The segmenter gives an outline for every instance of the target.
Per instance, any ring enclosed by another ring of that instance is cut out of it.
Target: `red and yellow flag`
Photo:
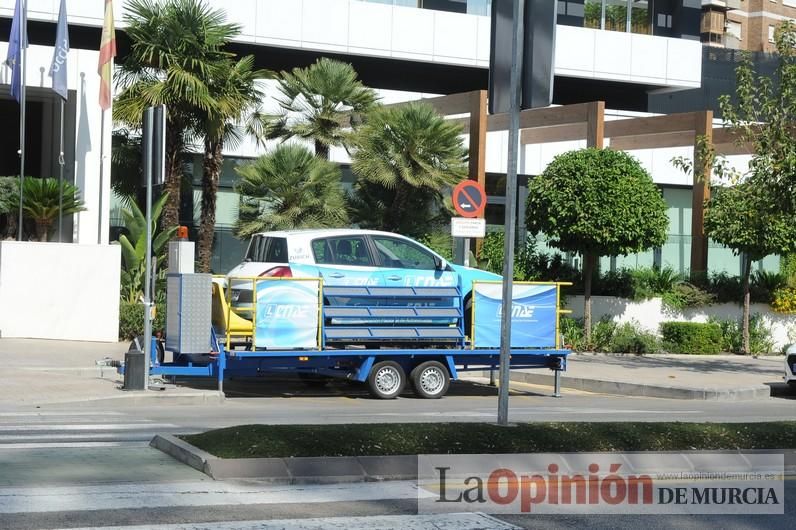
[[[112,93],[112,89],[111,85],[112,81],[113,59],[116,55],[116,44],[112,0],[105,0],[104,21],[101,40],[98,72],[101,78],[99,100],[100,106],[104,111],[111,107]]]

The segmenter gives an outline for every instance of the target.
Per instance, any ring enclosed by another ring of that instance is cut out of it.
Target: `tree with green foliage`
[[[736,91],[734,96],[724,95],[719,99],[724,125],[734,133],[736,141],[742,144],[751,144],[753,152],[745,180],[751,180],[770,190],[771,207],[775,205],[787,213],[796,214],[796,24],[787,20],[776,30],[775,37],[778,64],[773,76],[756,74],[750,53],[745,55],[736,70]]]
[[[269,71],[254,69],[254,56],[247,56],[235,61],[231,59],[223,61],[206,83],[215,104],[207,110],[198,112],[196,126],[198,135],[203,137],[204,152],[203,157],[200,226],[197,244],[197,263],[199,272],[210,272],[210,267],[215,230],[216,210],[218,187],[223,161],[223,152],[225,145],[239,145],[245,136],[252,136],[259,142],[264,141],[268,127],[258,106],[266,96],[258,81],[273,76]]]
[[[750,354],[750,290],[751,262],[760,260],[771,254],[783,254],[796,251],[796,216],[786,215],[772,206],[776,201],[770,189],[757,183],[753,179],[731,186],[717,187],[706,206],[705,217],[705,231],[715,241],[733,250],[736,255],[741,254],[745,255],[744,266],[742,272],[743,297],[742,334],[743,340],[743,353]]]
[[[587,343],[591,333],[591,287],[593,274],[600,256],[614,256],[640,252],[663,244],[666,240],[668,225],[665,202],[660,191],[637,160],[623,152],[604,149],[589,148],[567,152],[556,157],[541,174],[529,181],[526,222],[529,232],[535,235],[541,233],[549,238],[548,244],[562,251],[582,253],[583,259],[584,296],[584,323]]]
[[[352,170],[357,177],[352,203],[356,221],[362,226],[381,229],[413,236],[420,236],[428,232],[428,224],[442,213],[446,220],[450,216],[445,207],[442,194],[445,189],[454,186],[467,176],[467,151],[461,140],[461,127],[444,119],[428,103],[412,102],[404,105],[379,109],[370,114],[355,136],[354,144],[356,149],[352,157]]]
[[[364,115],[374,107],[377,101],[376,93],[361,83],[354,68],[350,64],[323,57],[307,68],[295,68],[291,71],[280,73],[278,87],[280,94],[277,99],[282,110],[275,126],[275,134],[284,138],[296,137],[313,141],[316,155],[328,160],[330,147],[342,146],[348,149],[350,132],[362,121]]]
[[[280,144],[272,152],[236,169],[242,178],[235,187],[241,196],[238,220],[236,224],[236,234],[240,237],[248,237],[258,232],[304,228],[320,228],[339,227],[347,224],[348,218],[340,180],[341,173],[338,165],[315,156],[307,147],[295,144]]]
[[[143,112],[147,107],[164,104],[167,108],[165,190],[170,198],[163,210],[162,225],[168,228],[177,226],[179,222],[180,193],[183,176],[183,155],[186,145],[186,137],[197,112],[212,110],[217,104],[207,83],[232,55],[224,49],[230,39],[241,31],[238,25],[226,23],[223,10],[213,10],[201,0],[129,0],[123,19],[126,34],[131,42],[129,53],[118,64],[115,81],[121,89],[114,103],[114,120],[134,129],[140,128]]]
[[[42,178],[26,177],[23,181],[23,189],[24,199],[22,207],[24,216],[35,222],[36,234],[39,241],[47,241],[53,224],[58,219],[59,211],[64,215],[71,215],[85,210],[84,203],[80,198],[79,190],[72,184],[64,181],[62,189],[58,179],[52,178]],[[15,209],[19,207],[18,197]]]
[[[130,303],[137,303],[143,294],[144,288],[147,235],[146,216],[133,200],[127,207],[121,210],[124,221],[128,234],[121,235],[118,240],[122,251],[121,294],[122,300]],[[166,245],[178,228],[172,227],[157,231],[157,224],[168,198],[168,194],[163,194],[152,206],[152,255],[159,258],[163,256]]]

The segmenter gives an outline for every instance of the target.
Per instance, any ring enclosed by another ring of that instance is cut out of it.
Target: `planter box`
[[[697,308],[691,308],[680,311],[670,309],[663,304],[661,297],[640,301],[635,301],[623,298],[603,296],[592,296],[592,319],[594,323],[605,316],[611,317],[615,322],[622,323],[635,321],[643,328],[656,334],[660,334],[659,325],[665,321],[706,322],[711,316],[723,320],[740,320],[743,307],[739,304],[718,304]],[[773,312],[768,304],[751,304],[750,314],[760,314],[765,325],[771,329],[771,337],[774,343],[774,351],[779,351],[792,342],[788,337],[789,330],[796,330],[796,315],[786,315]],[[583,318],[583,296],[566,296],[566,308],[572,310],[572,318]]]

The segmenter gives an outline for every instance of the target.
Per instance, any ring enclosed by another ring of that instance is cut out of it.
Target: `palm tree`
[[[318,156],[328,160],[330,146],[343,146],[348,148],[348,130],[360,124],[363,115],[373,108],[377,100],[375,92],[361,83],[354,68],[349,64],[321,57],[317,62],[306,68],[295,68],[290,72],[281,72],[279,82],[279,90],[281,94],[278,100],[283,112],[279,119],[280,136],[287,138],[294,136],[314,141],[315,151]]]
[[[247,56],[237,61],[227,60],[207,83],[211,94],[216,103],[209,111],[198,114],[197,133],[203,135],[204,150],[203,159],[201,211],[201,220],[198,241],[198,267],[201,272],[209,272],[215,228],[217,194],[219,181],[223,160],[223,151],[225,144],[239,144],[244,135],[253,136],[260,142],[265,138],[268,125],[267,119],[259,109],[259,104],[266,97],[256,80],[274,76],[268,71],[254,69],[254,56]]]
[[[262,231],[304,228],[338,227],[347,224],[347,214],[340,179],[340,170],[337,165],[317,157],[306,147],[294,144],[281,144],[271,152],[246,165],[239,167],[238,172],[242,178],[236,187],[241,196],[241,202],[236,230],[238,237],[246,237]]]
[[[143,111],[150,106],[163,104],[167,106],[165,191],[170,197],[163,211],[162,226],[171,227],[178,225],[181,184],[183,173],[182,155],[185,147],[185,134],[197,112],[209,112],[216,103],[206,83],[231,55],[223,49],[226,43],[240,31],[239,25],[226,23],[224,11],[211,9],[201,0],[129,0],[124,18],[125,31],[132,42],[130,52],[119,66],[115,81],[122,88],[114,104],[114,119],[132,128],[140,128]]]
[[[85,210],[84,204],[79,195],[79,190],[71,183],[63,182],[63,187],[61,191],[59,180],[52,178],[40,178],[26,177],[23,181],[23,189],[24,199],[22,208],[24,214],[35,222],[37,238],[41,241],[47,241],[51,226],[58,217],[60,207],[63,215],[70,215]]]
[[[121,275],[121,285],[122,295],[125,300],[132,303],[136,302],[143,293],[145,276],[146,243],[146,216],[133,200],[127,208],[122,209],[122,213],[128,234],[120,236],[118,241],[121,246],[123,267]],[[164,206],[168,198],[168,194],[163,194],[152,206],[152,255],[156,257],[163,257],[166,244],[176,231],[177,227],[173,227],[157,232],[156,227]]]
[[[442,208],[442,190],[454,185],[464,178],[467,172],[467,153],[460,138],[461,128],[439,116],[429,104],[418,102],[414,102],[401,106],[383,108],[371,114],[366,122],[357,132],[354,144],[356,148],[352,158],[352,170],[358,176],[357,191],[358,200],[367,202],[377,196],[383,212],[381,229],[399,231],[415,224],[413,219],[433,217],[433,210]]]

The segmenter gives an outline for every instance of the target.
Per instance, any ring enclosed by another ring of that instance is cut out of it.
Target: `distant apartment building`
[[[796,0],[702,0],[701,40],[707,45],[756,52],[775,52],[774,40],[777,27],[787,20],[796,21]]]

